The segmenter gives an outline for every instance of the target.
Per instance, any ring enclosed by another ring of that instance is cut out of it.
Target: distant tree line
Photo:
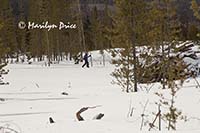
[[[43,55],[47,55],[49,60],[63,60],[64,56],[69,54],[72,57],[76,55],[80,52],[91,50],[100,50],[108,48],[116,47],[110,39],[111,34],[108,31],[113,28],[113,17],[118,10],[116,6],[116,1],[110,0],[95,1],[65,0],[56,1],[56,0],[11,0],[2,0],[0,7],[0,19],[5,26],[0,30],[0,36],[3,46],[8,48],[9,50],[3,58],[12,57],[17,57],[20,55],[24,54],[31,58],[36,58],[39,60],[43,60]],[[187,15],[193,10],[185,11],[185,9],[190,9],[190,5],[185,1],[180,1],[177,10],[178,14],[177,16],[179,20],[180,24],[180,36],[182,40],[198,40],[198,36],[195,35],[199,32],[198,21],[190,22]],[[58,23],[59,21],[75,23],[78,25],[78,28],[74,30],[63,30],[61,31],[55,30],[48,32],[44,30],[20,30],[18,27],[18,21],[25,21],[23,22],[33,21],[39,23],[44,21],[48,21],[51,23]],[[182,6],[184,9],[182,10],[180,10]]]
[[[81,4],[79,0],[59,0],[61,1],[53,0],[31,0],[27,1],[23,0],[16,1],[10,0],[5,0],[1,2],[0,9],[0,18],[5,26],[0,30],[0,37],[2,40],[1,42],[3,46],[9,48],[9,51],[4,55],[3,59],[12,58],[17,58],[17,61],[19,61],[19,55],[27,55],[29,59],[32,58],[36,59],[40,61],[44,59],[44,55],[46,55],[50,63],[53,60],[58,61],[63,60],[66,55],[70,55],[70,59],[75,56],[84,51],[109,48],[111,43],[107,40],[104,36],[106,25],[110,25],[111,21],[108,14],[109,10],[107,6],[108,2],[105,2],[104,10],[100,18],[100,16],[96,6],[92,9],[90,17],[85,17],[82,8]],[[40,23],[47,21],[52,24],[56,24],[61,21],[66,23],[68,22],[78,24],[76,29],[61,30],[63,31],[55,30],[50,31],[44,30],[27,30],[29,29],[22,30],[18,28],[18,23],[19,21]]]
[[[120,53],[121,57],[119,60],[113,61],[114,64],[123,64],[123,68],[119,65],[119,68],[112,75],[116,77],[119,84],[126,84],[126,91],[129,92],[134,86],[134,91],[137,91],[137,82],[147,82],[141,80],[139,76],[141,75],[152,78],[152,75],[148,75],[147,71],[152,71],[150,66],[155,59],[151,57],[159,57],[156,69],[160,70],[156,77],[163,83],[163,89],[168,81],[173,81],[174,77],[170,77],[169,73],[174,74],[169,67],[175,67],[174,64],[181,64],[182,59],[170,57],[172,51],[175,52],[179,52],[176,47],[176,44],[180,41],[188,40],[199,41],[199,25],[198,21],[189,22],[181,14],[179,0],[166,0],[162,1],[158,0],[147,1],[141,0],[133,1],[129,0],[101,1],[89,1],[94,3],[93,6],[82,1],[78,0],[22,0],[15,1],[13,0],[2,0],[0,7],[0,20],[3,26],[0,30],[1,45],[2,49],[1,56],[1,62],[5,62],[9,59],[15,59],[16,62],[25,60],[20,60],[21,55],[25,55],[30,59],[41,61],[47,58],[49,66],[52,61],[59,61],[68,59],[77,58],[83,52],[93,50],[100,50],[102,55],[104,49],[115,48],[123,48],[123,51],[113,51],[113,55]],[[52,24],[62,22],[77,23],[77,29],[60,30],[55,29],[50,31],[44,30],[28,30],[27,28],[23,30],[18,28],[18,22],[23,21],[27,23],[30,21],[40,23],[47,21]],[[183,7],[190,10],[197,19],[199,10],[197,1],[194,1],[190,4],[183,4],[188,2],[184,1],[182,2]],[[137,46],[147,46],[152,51],[151,56],[146,58],[145,53],[137,50]],[[141,62],[140,56],[145,57],[145,66]],[[179,66],[180,70],[175,70],[182,73],[183,69]],[[161,50],[161,54],[157,55],[156,51]],[[121,77],[123,75],[126,80]]]

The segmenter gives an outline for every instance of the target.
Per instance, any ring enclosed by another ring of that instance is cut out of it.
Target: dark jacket
[[[88,58],[92,55],[87,56],[89,55],[86,53],[83,58],[85,61],[88,61]]]

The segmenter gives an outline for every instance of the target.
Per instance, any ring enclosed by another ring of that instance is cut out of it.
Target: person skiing
[[[89,63],[88,58],[92,56],[87,54],[89,53],[86,52],[83,58],[84,62],[84,64],[82,66],[83,69],[85,66],[89,68]]]

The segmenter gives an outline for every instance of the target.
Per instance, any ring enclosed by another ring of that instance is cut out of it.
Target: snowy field
[[[159,89],[161,85],[157,84],[151,85],[140,85],[140,89],[138,93],[127,94],[121,91],[120,87],[110,84],[113,78],[109,75],[115,68],[107,61],[105,67],[100,64],[97,59],[91,68],[81,68],[81,64],[75,65],[72,63],[64,63],[52,65],[51,67],[46,67],[41,64],[34,64],[30,65],[26,64],[10,64],[6,67],[10,70],[9,74],[5,76],[5,81],[7,81],[11,84],[4,86],[0,86],[0,126],[14,129],[20,133],[131,133],[140,131],[144,106],[146,102],[147,104],[145,111],[144,124],[141,131],[148,131],[149,127],[148,123],[153,121],[155,117],[154,113],[157,113],[157,106],[155,103],[160,98],[153,93],[158,91],[167,96],[169,90],[163,90]],[[198,88],[194,79],[188,79],[187,81],[179,92],[176,101],[176,105],[187,117],[187,121],[178,121],[177,128],[177,132],[190,132],[188,133],[200,132],[200,88]],[[80,110],[83,107],[91,107],[93,106],[99,106],[96,108],[87,110],[83,115],[85,121],[79,122],[76,118],[76,112]],[[93,120],[93,117],[99,113],[103,113],[106,115],[100,120]],[[163,120],[162,125],[162,130],[167,131],[166,127],[167,125]],[[52,117],[55,122],[56,123],[50,124],[49,117]],[[0,128],[0,133],[7,133],[5,129]],[[62,95],[63,91],[69,94],[67,95]],[[132,110],[132,116],[130,116],[130,107]],[[157,129],[155,128],[150,131],[157,131]],[[200,78],[196,79],[200,82]],[[167,109],[161,108],[163,111]]]

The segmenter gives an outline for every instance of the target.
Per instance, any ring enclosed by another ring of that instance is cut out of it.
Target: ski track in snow
[[[19,116],[32,115],[46,114],[50,114],[54,112],[33,112],[31,113],[20,113],[6,114],[0,114],[0,117],[4,117],[13,116]]]

